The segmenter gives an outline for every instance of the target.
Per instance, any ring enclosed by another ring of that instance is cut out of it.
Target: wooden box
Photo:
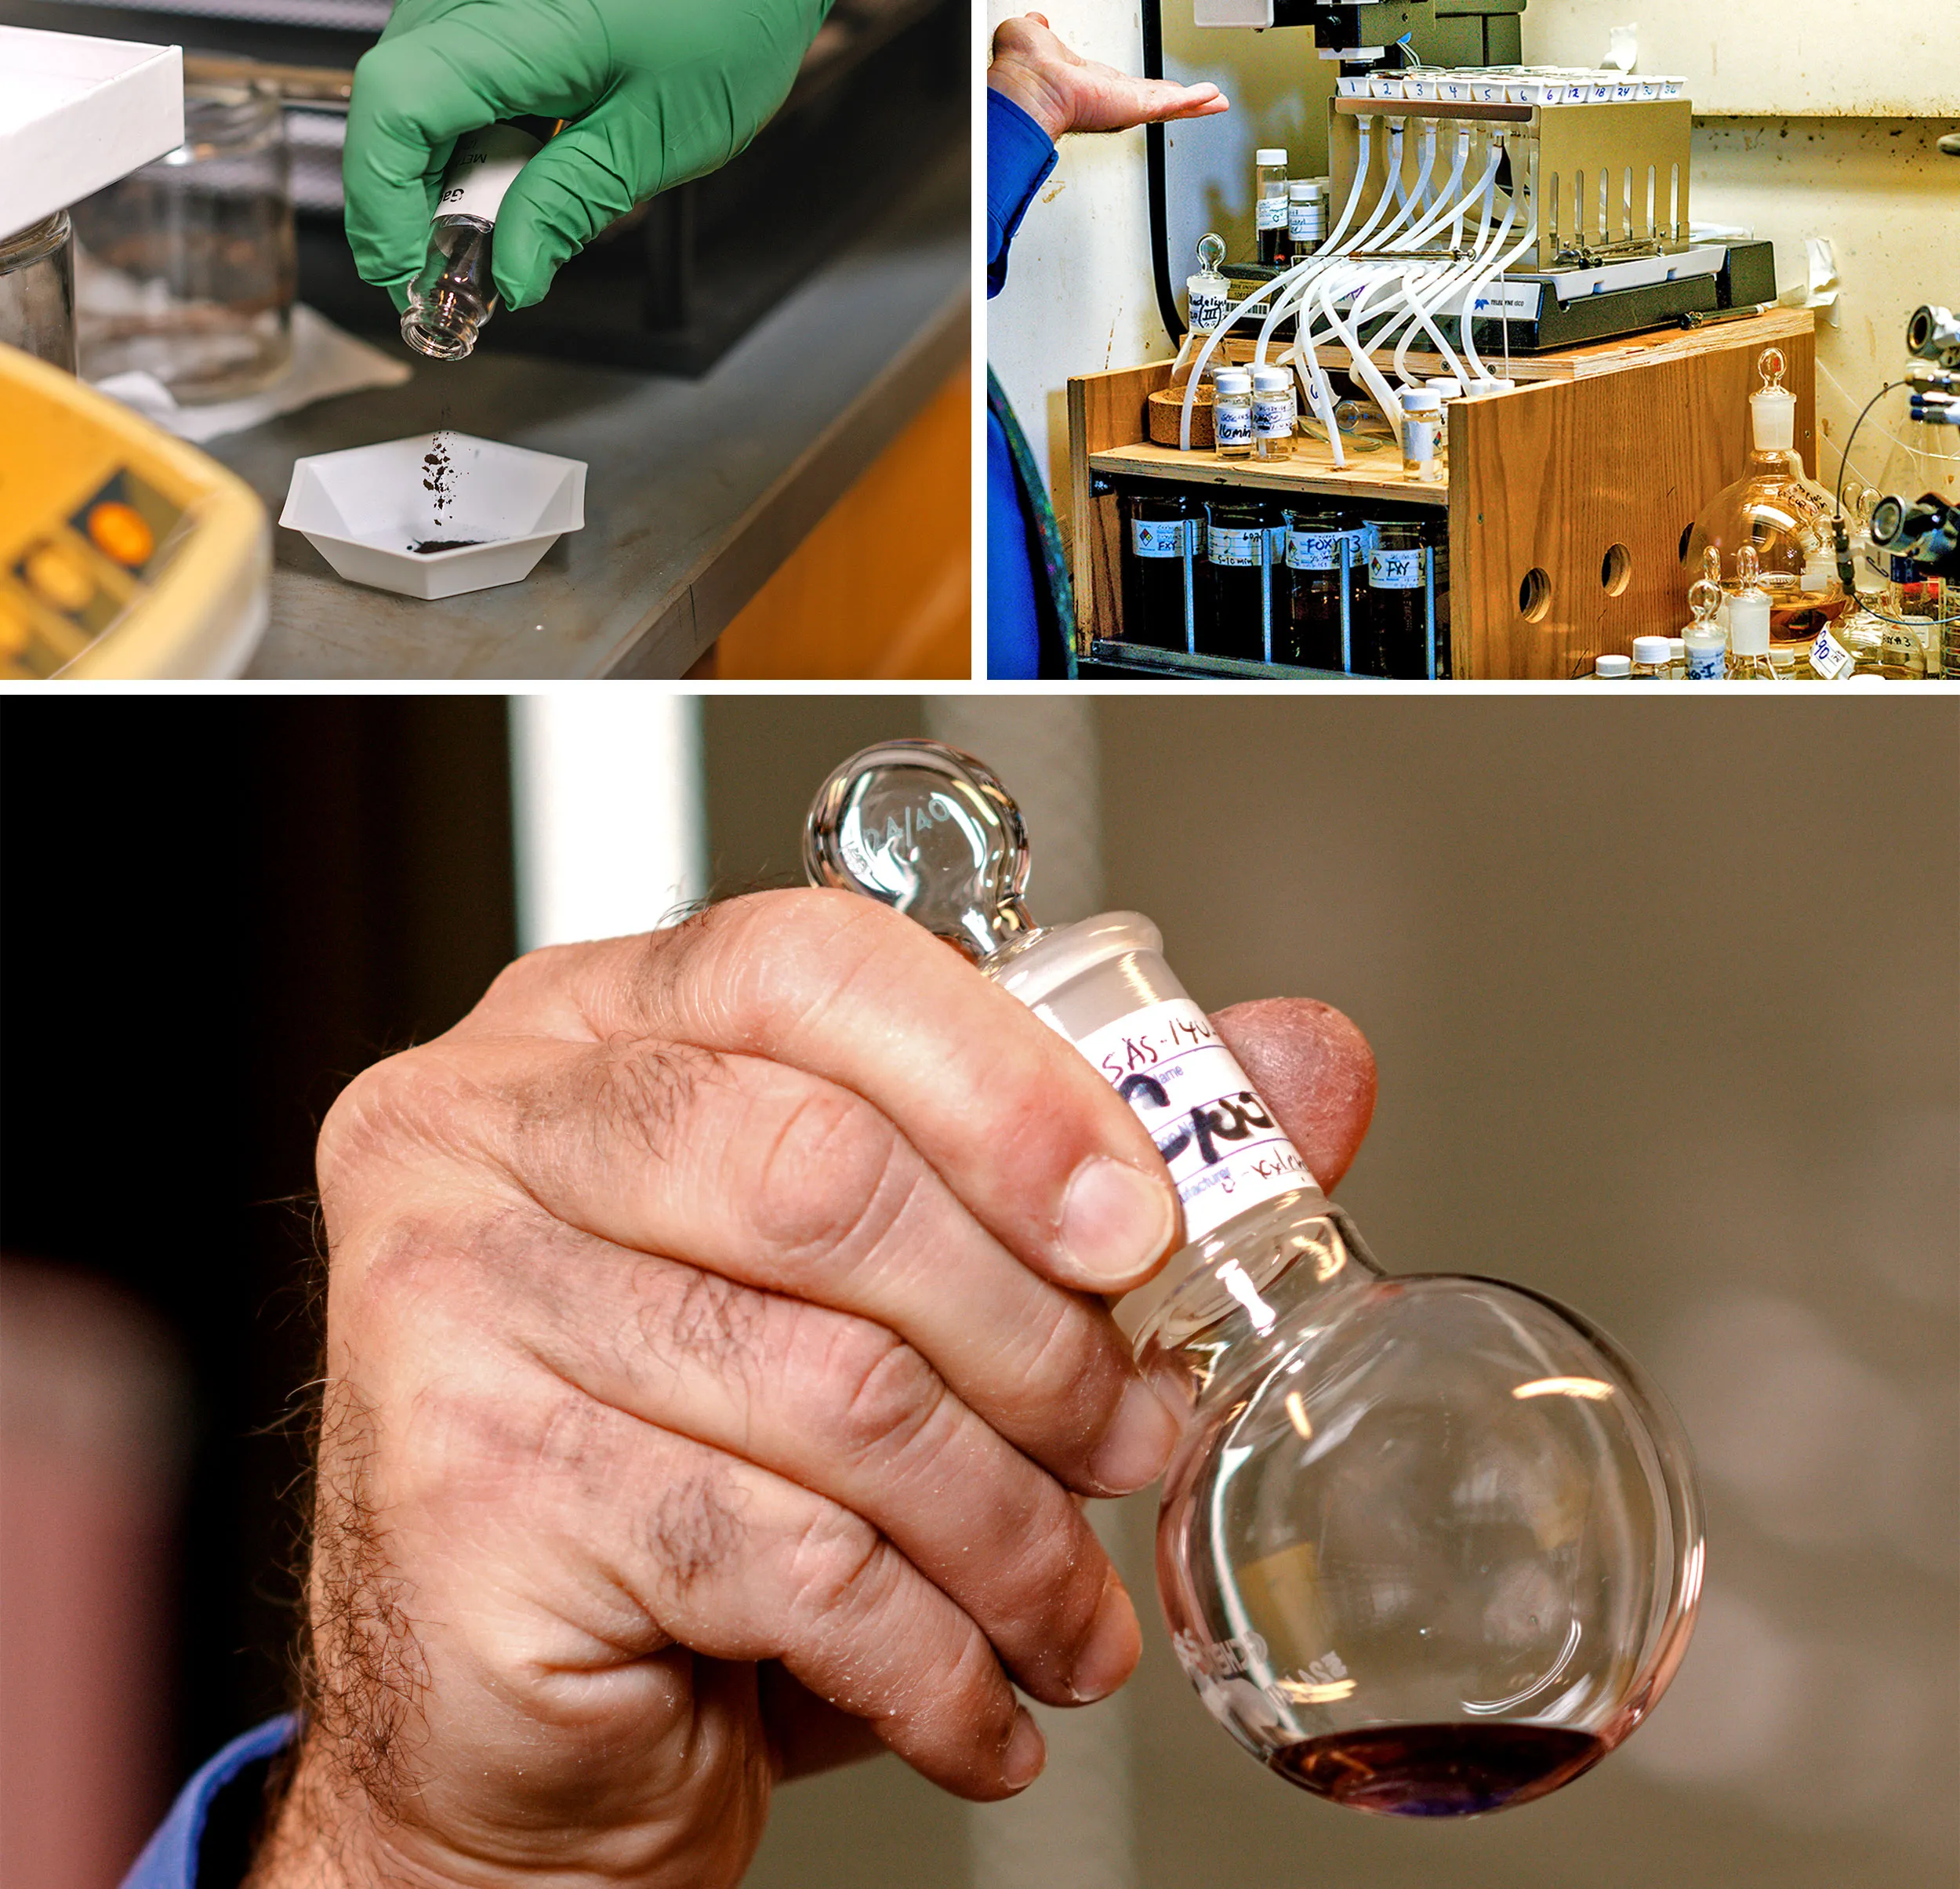
[[[1759,387],[1756,358],[1766,345],[1784,352],[1786,383],[1798,397],[1796,441],[1808,470],[1816,474],[1813,316],[1809,310],[1780,310],[1691,330],[1676,329],[1512,362],[1512,391],[1452,405],[1447,485],[1406,480],[1393,450],[1335,468],[1324,445],[1301,438],[1292,460],[1266,464],[1150,443],[1146,416],[1148,394],[1168,384],[1169,363],[1096,374],[1069,381],[1072,558],[1080,653],[1121,634],[1119,568],[1121,518],[1112,481],[1159,480],[1350,502],[1428,505],[1447,510],[1450,550],[1452,660],[1457,677],[1564,680],[1588,671],[1599,653],[1628,653],[1637,634],[1677,634],[1690,616],[1681,554],[1693,519],[1708,499],[1740,475],[1750,447],[1748,396]]]

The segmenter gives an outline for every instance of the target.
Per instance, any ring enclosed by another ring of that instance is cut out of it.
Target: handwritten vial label
[[[1715,641],[1700,648],[1691,641],[1687,644],[1686,679],[1691,681],[1723,680],[1725,676],[1726,641]]]
[[[1242,396],[1236,403],[1221,400],[1214,405],[1214,418],[1215,436],[1218,445],[1249,445],[1253,438],[1251,404]]]
[[[1296,243],[1304,242],[1319,242],[1325,235],[1324,217],[1319,205],[1294,203],[1290,205],[1287,222],[1290,239]]]
[[[493,223],[506,193],[528,158],[541,148],[540,140],[514,125],[495,125],[459,140],[445,175],[436,213],[440,216],[469,216]]]
[[[1341,546],[1345,538],[1350,544],[1350,568],[1359,568],[1365,561],[1361,532],[1317,532],[1294,530],[1288,532],[1285,561],[1291,569],[1308,571],[1332,571],[1341,569]]]
[[[1809,667],[1817,675],[1827,681],[1835,681],[1849,674],[1856,665],[1853,654],[1835,640],[1828,627],[1820,630],[1811,645],[1809,658]]]
[[[1278,196],[1263,196],[1258,200],[1256,209],[1256,228],[1261,231],[1279,229],[1287,227],[1289,203],[1284,195]]]
[[[1278,392],[1255,394],[1253,401],[1254,429],[1259,438],[1289,437],[1294,432],[1296,409],[1290,389]]]
[[[1181,558],[1188,550],[1194,552],[1199,548],[1199,520],[1148,521],[1134,518],[1131,521],[1131,545],[1134,554],[1141,558]]]
[[[1152,1004],[1078,1040],[1076,1046],[1138,1113],[1167,1163],[1184,1207],[1188,1238],[1197,1240],[1268,1198],[1317,1183],[1199,1005],[1186,997]]]
[[[1262,562],[1261,550],[1268,534],[1261,529],[1227,528],[1214,525],[1210,527],[1208,556],[1214,565],[1258,568]]]
[[[1420,550],[1385,550],[1377,548],[1369,553],[1369,583],[1371,588],[1412,590],[1423,587],[1423,552]]]
[[[1188,288],[1189,318],[1190,328],[1196,331],[1208,332],[1215,328],[1225,318],[1229,310],[1229,299],[1228,292],[1208,293]]]

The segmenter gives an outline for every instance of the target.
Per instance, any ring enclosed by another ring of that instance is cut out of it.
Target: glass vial
[[[1431,627],[1428,608],[1433,588],[1429,547],[1423,527],[1407,521],[1385,521],[1377,525],[1369,558],[1368,583],[1369,659],[1381,665],[1366,672],[1399,679],[1425,679],[1430,674]]]
[[[1255,225],[1258,261],[1265,266],[1283,266],[1287,260],[1289,202],[1287,151],[1277,147],[1258,149],[1255,154],[1256,173]]]
[[[401,318],[401,333],[409,347],[432,358],[449,361],[468,357],[498,303],[492,267],[493,231],[500,203],[525,162],[558,128],[554,121],[526,118],[495,124],[459,138],[443,179],[423,268],[408,289],[408,306]]]
[[[1295,384],[1290,369],[1261,366],[1253,370],[1251,394],[1254,457],[1269,461],[1290,458],[1297,416]]]
[[[71,373],[77,372],[73,249],[69,215],[63,209],[0,241],[0,341]]]
[[[1199,620],[1196,645],[1199,653],[1254,662],[1273,660],[1275,567],[1283,568],[1283,529],[1275,507],[1256,499],[1213,502],[1210,504],[1207,551],[1210,579],[1209,605]]]
[[[1631,670],[1632,680],[1668,680],[1671,674],[1671,652],[1668,638],[1653,635],[1642,635],[1633,639]]]
[[[1406,478],[1425,482],[1440,482],[1445,478],[1445,468],[1438,444],[1443,423],[1443,398],[1439,394],[1425,390],[1407,391],[1402,395],[1403,471]]]
[[[1608,653],[1595,656],[1592,680],[1611,681],[1631,679],[1632,661],[1626,655]]]
[[[1287,189],[1287,248],[1290,262],[1298,262],[1317,250],[1326,239],[1327,180],[1317,178],[1290,181]]]
[[[1350,645],[1363,615],[1367,566],[1365,539],[1360,529],[1350,527],[1338,510],[1316,507],[1287,511],[1283,627],[1277,659],[1297,666],[1339,671],[1348,669],[1352,660]]]
[[[1203,504],[1181,492],[1129,496],[1122,501],[1126,526],[1122,572],[1123,641],[1188,654],[1196,649],[1195,625],[1204,576],[1207,522]]]
[[[1214,377],[1215,396],[1213,413],[1216,449],[1220,457],[1249,458],[1254,452],[1254,429],[1250,373],[1244,369],[1221,368]]]

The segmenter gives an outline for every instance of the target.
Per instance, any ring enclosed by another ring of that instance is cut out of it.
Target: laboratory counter
[[[209,449],[252,485],[277,519],[296,458],[445,427],[587,462],[585,529],[561,538],[524,582],[438,601],[419,601],[343,582],[298,532],[276,527],[270,627],[246,674],[253,678],[524,678],[681,676],[814,527],[971,352],[969,169],[964,150],[895,187],[890,211],[772,311],[699,381],[488,351],[452,365],[422,362],[406,386],[347,395],[215,441]]]

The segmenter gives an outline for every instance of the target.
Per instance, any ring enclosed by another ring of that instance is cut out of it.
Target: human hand
[[[1105,132],[1127,129],[1142,124],[1215,114],[1229,110],[1229,102],[1214,85],[1185,85],[1130,76],[1105,64],[1084,60],[1054,34],[1044,15],[1031,13],[1004,21],[993,35],[987,81],[1036,120],[1052,140],[1069,132]]]
[[[508,969],[463,1024],[358,1078],[330,1113],[320,1141],[321,1193],[331,1259],[326,1390],[310,1593],[313,1698],[294,1782],[252,1880],[255,1889],[408,1882],[481,1889],[543,1876],[645,1888],[733,1884],[759,1839],[772,1782],[885,1746],[947,1789],[978,1800],[1010,1795],[1038,1772],[1042,1740],[1007,1682],[1054,1704],[1100,1698],[1123,1683],[1140,1647],[1134,1611],[1071,1493],[1115,1494],[1149,1482],[1170,1453],[1175,1425],[1138,1377],[1102,1298],[1147,1279],[1174,1241],[1175,1200],[1148,1134],[1100,1076],[1061,1038],[909,920],[843,892],[786,892],[732,901],[671,932],[535,954]],[[1316,1173],[1344,1172],[1372,1110],[1373,1062],[1354,1026],[1321,1005],[1240,1005],[1219,1025]]]
[[[743,0],[734,5],[698,5],[688,0],[400,0],[380,39],[357,64],[343,159],[347,233],[360,274],[405,306],[405,286],[422,266],[441,176],[457,137],[502,118],[528,115],[575,119],[525,165],[499,210],[492,265],[499,295],[513,309],[539,301],[558,267],[603,227],[659,191],[715,169],[742,150],[783,102],[831,0]]]

